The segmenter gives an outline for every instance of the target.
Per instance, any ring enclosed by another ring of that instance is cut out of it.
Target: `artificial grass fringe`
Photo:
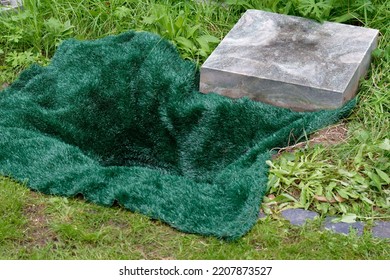
[[[67,40],[58,49],[50,65],[46,67],[33,66],[21,74],[18,80],[0,94],[0,174],[22,181],[27,180],[30,188],[44,193],[71,197],[82,194],[86,200],[108,206],[116,202],[129,209],[163,221],[182,231],[231,239],[241,237],[257,222],[260,203],[266,191],[268,166],[264,163],[270,156],[272,148],[286,146],[292,133],[297,137],[333,123],[348,114],[354,105],[353,100],[341,109],[306,113],[300,113],[252,101],[246,98],[233,100],[216,94],[202,94],[198,92],[198,71],[193,63],[181,59],[173,46],[158,36],[142,32],[129,32],[92,41]]]

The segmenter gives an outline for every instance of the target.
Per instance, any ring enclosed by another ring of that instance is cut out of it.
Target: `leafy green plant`
[[[330,0],[295,0],[293,2],[297,9],[300,14],[304,17],[312,18],[318,20],[318,21],[322,21],[329,18],[330,12],[332,10],[334,1]]]
[[[34,63],[39,63],[45,65],[48,61],[38,53],[34,54],[31,50],[26,50],[28,51],[21,52],[13,51],[7,54],[5,61],[12,67],[16,70],[19,71],[25,68]]]
[[[367,25],[371,17],[372,19],[379,10],[378,7],[381,7],[381,11],[388,9],[388,1],[352,0],[278,0],[272,1],[268,0],[262,1],[251,0],[247,1],[237,0],[220,0],[226,5],[241,13],[248,9],[259,9],[279,13],[299,16],[314,19],[321,22],[326,20],[331,21],[342,22],[359,21]]]
[[[65,21],[64,23],[59,20],[52,17],[47,20],[43,20],[44,34],[42,39],[44,43],[46,53],[53,52],[55,48],[59,46],[63,39],[71,37],[73,34],[73,30],[74,26],[70,24],[70,20]]]
[[[268,161],[267,163],[270,167],[269,184],[269,191],[271,195],[265,198],[263,209],[267,213],[277,212],[286,208],[301,208],[314,210],[323,214],[331,215],[352,213],[362,219],[390,218],[390,164],[389,160],[390,154],[390,140],[386,138],[383,142],[368,143],[369,133],[362,131],[358,131],[359,137],[363,137],[367,144],[360,145],[356,153],[344,160],[339,159],[334,162],[335,155],[329,150],[322,146],[316,146],[308,151],[298,150],[291,154],[286,152],[274,162]]]
[[[50,62],[48,58],[39,53],[33,53],[32,49],[30,49],[22,52],[12,51],[8,53],[3,53],[5,56],[4,61],[4,65],[0,66],[0,85],[6,82],[11,80],[19,73],[24,69],[30,66],[31,64],[36,63],[42,65],[46,65]],[[0,48],[0,55],[2,54]]]
[[[188,15],[192,12],[188,9],[184,10],[180,9],[179,11],[170,9],[167,5],[156,4],[152,6],[150,15],[144,18],[144,24],[152,26],[152,31],[157,33],[170,40],[181,50],[182,56],[185,58],[201,57],[205,58],[211,53],[212,45],[219,43],[219,39],[209,34],[202,34],[201,29],[202,29],[202,25],[190,20]]]

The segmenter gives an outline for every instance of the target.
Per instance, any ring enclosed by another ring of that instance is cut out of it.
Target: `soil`
[[[348,130],[345,123],[343,122],[336,125],[330,126],[316,132],[312,134],[308,140],[304,142],[300,142],[296,144],[290,145],[284,148],[279,149],[277,155],[279,155],[283,152],[294,152],[295,150],[303,148],[307,146],[312,146],[317,144],[321,144],[324,146],[330,146],[338,144],[346,141],[348,136]]]
[[[55,234],[51,230],[48,225],[48,220],[47,215],[45,215],[45,204],[28,204],[23,210],[24,214],[28,220],[28,224],[27,224],[25,233],[26,239],[26,243],[31,243],[36,246],[43,247],[49,243],[57,241]],[[32,197],[37,196],[34,192],[30,192]]]

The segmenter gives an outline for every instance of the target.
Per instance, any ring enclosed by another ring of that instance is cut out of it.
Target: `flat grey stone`
[[[374,237],[383,238],[390,238],[390,222],[376,222],[374,227],[372,229],[372,234]]]
[[[335,223],[331,221],[335,218],[333,217],[327,217],[325,220],[324,228],[330,230],[334,232],[348,235],[351,231],[351,229],[353,229],[357,231],[357,235],[359,235],[359,236],[363,234],[364,227],[364,223],[362,222],[347,223],[339,222]]]
[[[304,223],[308,220],[312,220],[317,217],[320,216],[315,212],[302,209],[288,209],[281,212],[282,216],[286,219],[290,221],[291,224],[300,226],[306,224]]]
[[[0,0],[0,13],[3,12],[10,11],[17,8],[21,8],[22,6],[22,0]]]
[[[200,91],[204,93],[213,92],[234,98],[246,97],[278,106],[299,110],[311,110],[337,108],[355,96],[360,78],[365,74],[370,64],[372,50],[376,48],[378,35],[378,30],[336,23],[326,22],[322,24],[315,21],[293,16],[289,16],[256,10],[248,10],[222,41],[201,67]]]

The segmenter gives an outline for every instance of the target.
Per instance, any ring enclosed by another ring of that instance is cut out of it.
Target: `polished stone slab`
[[[340,107],[347,101],[354,97],[358,88],[359,79],[365,74],[370,64],[371,53],[377,46],[378,30],[336,23],[326,22],[322,24],[312,20],[256,10],[248,10],[221,42],[201,67],[200,91],[204,93],[214,92],[234,98],[246,97],[272,104],[297,110],[314,110]]]

